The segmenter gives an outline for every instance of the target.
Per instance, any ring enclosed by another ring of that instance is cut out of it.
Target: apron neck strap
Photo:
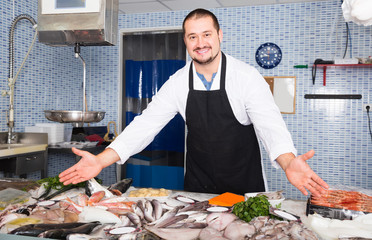
[[[220,76],[220,89],[225,89],[225,85],[226,71],[226,58],[225,54],[221,51],[222,57],[221,75]],[[193,62],[191,62],[189,72],[189,89],[194,89],[193,78]]]

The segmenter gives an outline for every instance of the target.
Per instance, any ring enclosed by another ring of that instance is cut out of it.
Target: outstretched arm
[[[311,150],[310,151],[302,155],[295,157],[292,153],[288,153],[280,155],[276,160],[284,171],[290,183],[298,189],[306,196],[308,195],[307,189],[315,196],[320,196],[320,194],[325,192],[325,190],[329,187],[327,183],[320,178],[309,166],[306,161],[314,156],[315,151]]]
[[[78,163],[77,163],[71,167],[59,174],[60,181],[65,185],[71,184],[76,184],[81,182],[86,181],[98,175],[102,170],[104,168],[116,162],[120,159],[117,153],[113,149],[107,148],[101,153],[96,156],[86,151],[83,151],[72,147],[72,152],[81,157]]]

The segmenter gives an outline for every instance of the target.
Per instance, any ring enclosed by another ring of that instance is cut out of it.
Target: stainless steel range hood
[[[82,46],[108,46],[115,45],[117,41],[118,29],[118,0],[38,0],[38,30],[39,42],[49,45],[56,46],[66,46],[78,44]]]

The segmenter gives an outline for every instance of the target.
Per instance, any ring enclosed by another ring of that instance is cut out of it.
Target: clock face
[[[261,45],[259,47],[256,52],[256,60],[259,66],[266,69],[271,69],[277,66],[281,61],[282,57],[282,53],[280,48],[276,44],[268,42]]]

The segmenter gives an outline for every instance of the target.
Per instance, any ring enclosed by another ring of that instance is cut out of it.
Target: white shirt
[[[248,125],[253,123],[257,135],[265,149],[268,153],[274,167],[278,168],[279,166],[275,160],[279,155],[291,152],[296,156],[297,152],[293,144],[292,139],[279,110],[274,100],[268,84],[259,72],[253,67],[226,54],[226,80],[225,87],[229,101],[236,119],[243,125]],[[119,164],[123,164],[131,156],[136,154],[141,151],[151,143],[154,138],[169,121],[179,112],[185,121],[187,121],[185,114],[187,98],[189,89],[189,70],[191,62],[188,62],[185,67],[179,70],[166,81],[154,97],[148,107],[127,126],[124,130],[108,147],[116,151],[120,158]],[[199,90],[206,90],[204,85],[197,75],[193,64],[194,80],[194,89]],[[211,90],[218,90],[220,86],[220,74],[221,62],[219,69],[214,79]]]

